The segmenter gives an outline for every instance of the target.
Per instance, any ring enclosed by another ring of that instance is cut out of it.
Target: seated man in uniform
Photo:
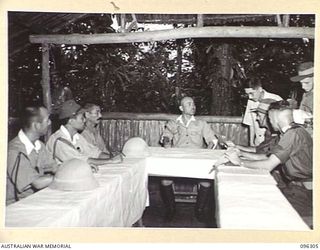
[[[259,103],[258,107],[250,112],[256,112],[256,118],[258,123],[261,128],[266,128],[265,139],[262,143],[255,147],[236,145],[231,142],[225,142],[230,147],[236,147],[239,151],[239,156],[243,157],[247,159],[255,160],[264,159],[265,155],[269,155],[272,149],[278,142],[280,138],[278,133],[273,133],[271,126],[268,119],[268,115],[267,115],[269,107],[272,102],[277,102],[273,99],[262,99]]]
[[[7,205],[26,197],[32,194],[36,191],[47,187],[53,179],[52,173],[56,172],[57,164],[52,158],[43,143],[38,139],[47,133],[48,128],[51,123],[47,109],[43,107],[26,107],[22,114],[21,119],[22,128],[14,139],[10,141],[8,147],[7,170],[6,201]]]
[[[67,160],[76,158],[88,162],[97,171],[97,166],[106,164],[111,163],[119,163],[123,160],[120,155],[113,158],[109,158],[109,155],[103,152],[95,146],[87,142],[85,138],[81,135],[78,132],[83,130],[85,125],[84,111],[79,104],[77,104],[74,100],[70,100],[63,103],[60,110],[59,114],[59,118],[62,124],[59,130],[58,130],[53,134],[50,137],[46,145],[48,150],[52,155],[54,159],[58,162],[63,162]]]
[[[83,108],[85,112],[85,119],[86,117],[85,127],[81,134],[89,143],[95,146],[101,150],[103,152],[110,155],[110,153],[107,149],[104,141],[100,133],[99,128],[99,124],[102,116],[101,114],[101,110],[99,106],[91,103],[86,103]]]
[[[293,122],[293,113],[290,105],[288,101],[280,101],[270,104],[268,115],[273,129],[281,133],[280,142],[271,150],[271,154],[263,159],[255,161],[243,160],[239,157],[237,153],[232,150],[226,153],[226,158],[228,159],[234,164],[249,168],[264,169],[271,171],[278,166],[282,173],[282,178],[281,182],[278,180],[278,186],[284,195],[306,223],[312,228],[312,166],[313,144],[312,138],[303,126],[298,125]]]
[[[212,148],[216,146],[218,140],[207,122],[201,120],[197,120],[194,116],[196,109],[193,99],[190,97],[184,97],[181,101],[179,108],[182,113],[176,120],[172,120],[167,123],[161,139],[163,143],[164,147],[195,148]],[[170,221],[173,217],[175,212],[175,200],[173,190],[173,179],[163,179],[161,182],[160,190],[162,198],[166,207],[165,219]],[[202,222],[205,218],[204,211],[211,194],[211,183],[208,181],[201,181],[199,186],[195,210],[196,216]],[[203,139],[205,139],[207,146],[205,146]]]

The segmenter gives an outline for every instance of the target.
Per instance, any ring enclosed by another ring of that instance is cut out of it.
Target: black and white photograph
[[[41,228],[48,229],[71,228],[133,228],[137,230],[164,229],[249,230],[312,232],[316,226],[314,217],[316,197],[313,193],[313,139],[315,40],[316,13],[225,13],[221,14],[195,13],[127,13],[114,12],[88,13],[12,10],[7,12],[7,52],[8,74],[7,139],[6,171],[4,218],[6,229]],[[117,11],[117,2],[111,2]]]

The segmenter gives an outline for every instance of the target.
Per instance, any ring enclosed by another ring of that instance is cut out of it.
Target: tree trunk
[[[232,104],[233,99],[231,86],[230,82],[231,74],[231,69],[232,71],[230,56],[231,58],[231,50],[229,44],[222,44],[216,49],[215,53],[218,58],[221,66],[217,68],[218,72],[220,71],[220,77],[213,82],[212,91],[211,115],[225,115],[227,116],[236,114]]]
[[[176,85],[177,87],[181,87],[180,78],[181,78],[182,64],[182,50],[181,45],[182,41],[181,40],[177,40],[177,68],[176,81]]]

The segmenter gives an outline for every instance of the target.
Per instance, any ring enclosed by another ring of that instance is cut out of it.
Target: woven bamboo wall
[[[177,118],[177,115],[157,114],[144,114],[122,113],[108,113],[103,115],[103,118],[101,124],[101,133],[107,144],[113,150],[121,150],[125,142],[131,137],[140,136],[147,142],[149,146],[159,146],[159,140],[165,125],[168,120]],[[227,140],[231,140],[237,144],[248,145],[248,129],[241,124],[241,117],[223,117],[201,116],[197,116],[197,119],[202,119],[207,121],[211,126],[215,133],[226,136]]]

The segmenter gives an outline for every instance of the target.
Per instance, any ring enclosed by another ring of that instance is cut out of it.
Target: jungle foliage
[[[299,84],[293,85],[288,78],[296,73],[296,65],[303,61],[313,60],[314,48],[314,41],[303,39],[182,39],[148,43],[100,45],[79,45],[75,46],[63,45],[51,45],[50,58],[51,72],[58,72],[58,80],[52,81],[52,92],[60,86],[67,86],[71,89],[76,100],[81,104],[88,102],[94,102],[100,104],[104,111],[122,112],[169,113],[177,113],[179,100],[182,96],[189,95],[195,97],[197,108],[197,114],[226,115],[239,115],[243,113],[246,100],[243,90],[242,85],[247,77],[259,77],[267,90],[287,98],[293,93],[297,93],[297,99],[302,94]],[[9,115],[14,117],[21,108],[28,104],[42,102],[41,75],[41,47],[33,45],[9,60]],[[81,33],[86,34],[115,32],[110,26],[110,18],[106,15],[93,15],[68,25],[61,33]],[[290,26],[307,26],[314,27],[314,16],[296,16],[292,15]],[[272,25],[269,23],[254,23],[253,25]],[[222,71],[228,68],[227,73]]]

